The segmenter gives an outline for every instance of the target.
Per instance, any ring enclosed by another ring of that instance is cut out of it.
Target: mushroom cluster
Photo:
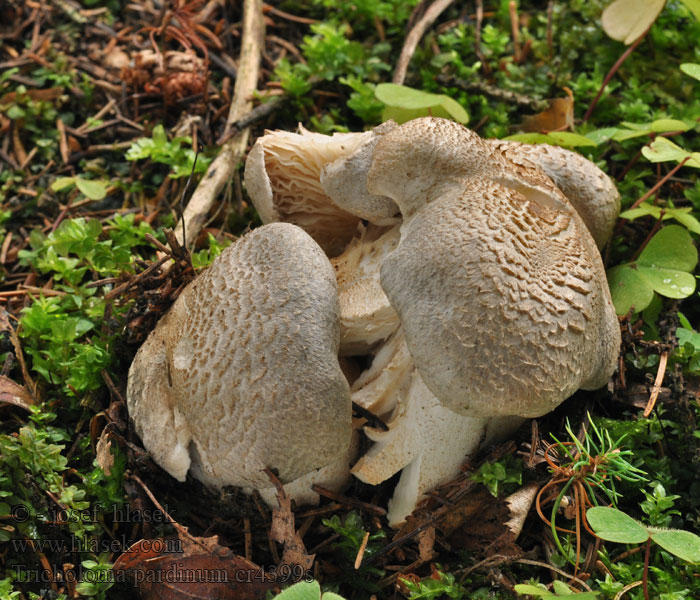
[[[229,248],[183,292],[137,354],[129,374],[127,406],[145,446],[163,468],[182,481],[188,471],[209,485],[259,489],[268,502],[276,502],[265,468],[273,469],[297,502],[314,502],[313,482],[338,490],[351,474],[374,485],[402,471],[387,514],[392,527],[402,523],[427,491],[457,475],[466,458],[487,441],[507,435],[525,419],[546,414],[578,389],[596,389],[607,382],[616,364],[621,337],[598,249],[606,243],[619,210],[619,197],[613,184],[593,163],[561,148],[485,140],[457,123],[427,116],[399,126],[391,121],[365,133],[333,134],[270,132],[258,139],[247,159],[244,182],[264,224]],[[357,460],[358,444],[351,417],[351,401],[383,419],[388,428],[363,427],[372,446]]]

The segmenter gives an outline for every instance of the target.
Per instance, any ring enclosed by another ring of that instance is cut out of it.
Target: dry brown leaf
[[[418,535],[419,558],[421,562],[427,562],[433,559],[435,555],[434,544],[435,546],[436,532],[435,527],[431,526],[420,532]]]
[[[456,506],[451,509],[436,526],[446,535],[453,546],[481,552],[487,555],[496,553],[507,554],[515,554],[520,551],[515,544],[531,506],[538,488],[537,483],[530,483],[505,499],[495,499],[484,486],[479,486],[462,498]]]
[[[98,464],[102,469],[106,475],[110,476],[111,469],[114,465],[114,456],[111,452],[112,441],[109,439],[110,435],[107,429],[104,429],[96,445],[96,459]]]
[[[16,383],[7,377],[0,375],[0,402],[17,406],[29,411],[35,403],[31,395],[25,387]]]
[[[299,565],[306,571],[311,569],[315,555],[307,555],[304,543],[295,528],[295,521],[291,506],[291,501],[277,477],[270,476],[277,490],[277,495],[279,507],[273,510],[272,521],[270,532],[271,539],[285,546],[281,560],[281,564],[292,565]]]
[[[207,600],[215,598],[219,600],[258,600],[264,597],[267,591],[277,587],[270,576],[260,567],[242,557],[235,555],[227,548],[220,546],[216,536],[209,538],[194,538],[187,540],[185,535],[179,539],[164,539],[142,540],[134,544],[118,558],[113,567],[116,579],[128,578],[138,587],[140,596],[143,600]]]
[[[28,96],[31,100],[38,101],[45,101],[49,102],[58,99],[63,93],[63,87],[52,87],[54,88],[42,89],[30,89],[22,94]],[[15,103],[19,92],[9,92],[0,97],[0,105],[9,105]]]
[[[524,117],[521,125],[521,129],[526,132],[538,132],[561,131],[567,129],[573,129],[574,123],[574,98],[571,89],[564,87],[568,97],[549,99],[550,104],[548,109],[535,115]]]
[[[535,481],[527,484],[505,499],[505,502],[508,507],[511,517],[505,524],[512,537],[512,541],[515,541],[519,536],[527,516],[531,508],[539,487]]]

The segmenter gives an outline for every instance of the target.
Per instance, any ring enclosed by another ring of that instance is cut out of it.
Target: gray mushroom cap
[[[508,168],[508,161],[465,128],[438,118],[416,119],[385,135],[376,146],[367,186],[371,193],[389,195],[400,206],[404,219],[399,246],[382,262],[381,284],[400,319],[410,353],[426,385],[439,400],[457,413],[477,417],[514,415],[533,418],[550,411],[579,388],[594,389],[604,384],[614,371],[621,337],[600,256],[584,223],[562,194],[549,191],[546,175],[521,167]]]
[[[376,225],[387,225],[396,223],[400,219],[399,210],[395,203],[387,196],[370,194],[366,188],[367,174],[372,162],[374,150],[378,141],[387,133],[399,126],[393,121],[388,121],[372,129],[372,135],[365,140],[362,145],[351,153],[340,157],[333,162],[325,165],[320,173],[320,183],[325,191],[336,205],[343,210]]]
[[[351,409],[349,387],[338,365],[339,329],[339,304],[333,267],[319,246],[302,229],[290,224],[278,223],[260,227],[223,252],[209,268],[186,288],[137,353],[129,373],[127,404],[137,432],[154,459],[175,478],[183,481],[195,454],[199,471],[209,484],[259,488],[271,486],[263,468],[274,469],[284,484],[317,469],[346,458],[351,436]]]
[[[585,223],[599,248],[603,247],[610,238],[620,211],[620,195],[612,180],[593,163],[577,153],[560,147],[543,144],[526,144],[513,141],[485,140],[492,146],[498,149],[512,162],[522,166],[540,168],[565,195],[577,211]]]

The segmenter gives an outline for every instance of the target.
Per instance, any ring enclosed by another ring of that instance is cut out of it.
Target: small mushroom
[[[205,272],[186,287],[136,355],[129,372],[127,402],[136,430],[153,459],[178,480],[184,480],[189,467],[207,483],[219,486],[230,485],[260,489],[271,487],[264,468],[273,469],[284,484],[330,465],[331,472],[347,461],[351,435],[351,410],[349,386],[338,365],[339,329],[339,305],[334,271],[323,251],[303,230],[291,224],[277,223],[258,228],[224,251]]]
[[[411,121],[387,133],[377,142],[366,184],[370,194],[390,196],[398,205],[404,218],[399,246],[381,264],[381,284],[400,319],[409,350],[425,384],[438,399],[454,411],[470,417],[508,416],[537,417],[550,411],[579,388],[594,389],[604,384],[614,371],[620,342],[620,333],[599,254],[588,229],[562,193],[539,170],[515,165],[469,130],[453,122],[429,117]]]

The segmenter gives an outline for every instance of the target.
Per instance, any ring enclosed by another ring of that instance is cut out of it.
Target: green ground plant
[[[634,317],[623,322],[626,337],[621,360],[627,389],[617,377],[606,392],[586,396],[594,424],[583,439],[562,423],[582,420],[574,401],[543,422],[559,439],[549,451],[551,484],[541,497],[557,548],[549,560],[561,569],[580,568],[576,545],[588,522],[579,511],[577,528],[555,508],[579,493],[578,504],[612,504],[644,531],[644,553],[605,544],[598,557],[604,568],[590,574],[591,593],[559,580],[545,587],[550,572],[512,564],[497,568],[518,592],[534,597],[615,599],[642,600],[644,577],[650,597],[667,600],[700,598],[696,568],[655,542],[658,527],[680,532],[700,531],[700,410],[691,396],[700,370],[700,306],[695,288],[700,205],[698,118],[700,114],[700,26],[691,1],[659,1],[649,32],[606,85],[591,116],[583,118],[625,45],[611,41],[599,23],[608,0],[554,1],[549,15],[541,3],[519,0],[517,26],[525,56],[515,57],[509,0],[484,1],[484,17],[478,37],[474,7],[453,5],[426,34],[413,56],[404,87],[389,83],[416,0],[287,0],[274,7],[316,21],[310,26],[268,16],[268,29],[298,47],[302,61],[289,53],[279,61],[268,46],[264,67],[285,94],[286,107],[252,133],[268,128],[293,129],[298,122],[321,133],[368,128],[393,115],[442,114],[467,123],[485,137],[518,136],[519,124],[569,87],[574,95],[575,131],[528,132],[524,140],[572,147],[594,161],[616,179],[625,213],[604,253],[618,313]],[[22,581],[17,566],[39,560],[26,539],[82,539],[91,544],[111,538],[110,507],[125,501],[126,452],[113,446],[114,465],[108,475],[97,465],[88,430],[91,419],[111,403],[104,376],[123,386],[133,347],[125,346],[124,323],[128,308],[105,299],[121,277],[142,268],[155,251],[146,239],[177,220],[177,201],[156,197],[164,179],[188,177],[195,161],[191,138],[173,133],[175,124],[189,104],[129,111],[154,100],[133,89],[116,98],[121,112],[142,127],[123,138],[95,116],[106,102],[104,88],[66,53],[81,53],[80,39],[88,30],[79,13],[52,2],[41,26],[51,25],[50,42],[35,61],[5,69],[0,76],[0,113],[11,151],[18,140],[33,157],[27,165],[0,162],[0,243],[28,239],[16,259],[0,265],[0,282],[15,281],[17,271],[37,278],[15,324],[31,376],[36,380],[36,406],[26,411],[4,408],[0,439],[0,554],[11,557],[0,574],[0,599],[40,597],[41,586]],[[389,573],[381,559],[388,541],[372,519],[359,511],[330,515],[319,529],[337,537],[320,557],[338,569],[323,575],[324,596],[318,584],[304,582],[285,591],[279,598],[390,597],[394,588],[379,586]],[[410,598],[480,598],[511,600],[514,593],[488,579],[488,567],[457,583],[455,573],[481,560],[479,553],[438,548],[441,562],[437,573],[422,564],[405,587]],[[522,460],[510,458],[483,465],[473,477],[500,498],[516,489],[523,477],[547,476],[542,467],[526,473]],[[114,558],[97,551],[80,555],[85,578],[75,590],[82,597],[132,597],[102,579]],[[655,376],[662,350],[669,353],[664,397],[649,418],[642,417],[627,393]],[[125,3],[82,0],[99,11],[96,25],[117,29],[134,16]],[[237,232],[257,223],[242,188],[237,197],[241,210],[218,227]],[[194,269],[204,269],[226,244],[210,234],[191,256]],[[11,360],[7,333],[3,331],[0,358],[6,377],[22,381],[19,365]],[[58,118],[69,131],[78,130],[69,162],[61,160]],[[56,506],[97,515],[94,520],[51,522]],[[529,522],[521,542],[526,550],[538,552],[542,530]],[[227,37],[239,16],[235,7],[221,19]],[[223,73],[211,68],[210,89],[222,89]],[[20,524],[10,517],[14,506],[26,507],[28,518]],[[369,539],[359,571],[353,565],[367,533]],[[140,217],[145,205],[158,214],[150,226]],[[27,40],[2,39],[20,55]],[[60,564],[66,553],[44,551],[52,565]],[[205,171],[211,152],[198,158],[195,173]],[[236,55],[229,39],[218,53]],[[124,139],[117,149],[88,152]]]

